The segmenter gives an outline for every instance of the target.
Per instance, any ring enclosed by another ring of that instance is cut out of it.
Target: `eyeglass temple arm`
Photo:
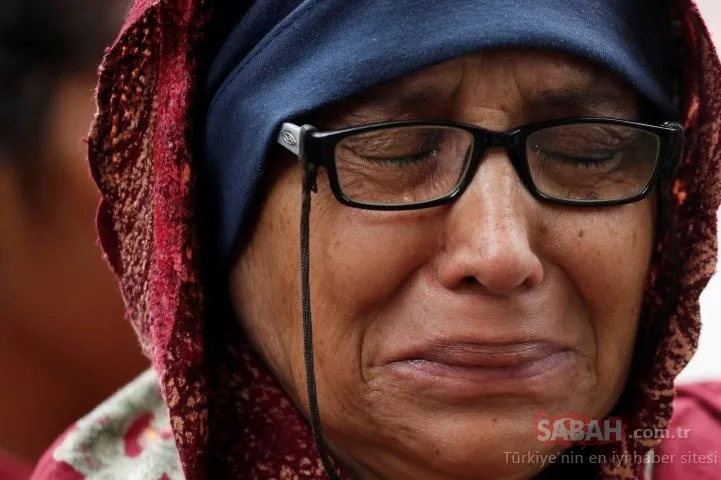
[[[292,123],[283,123],[277,139],[277,143],[296,155],[300,155],[300,143],[302,127],[299,126]]]
[[[671,148],[670,157],[668,160],[678,162],[683,158],[685,139],[685,129],[679,122],[665,122],[662,126],[674,130],[673,141]]]
[[[282,124],[281,129],[276,141],[285,148],[296,155],[304,167],[310,169],[309,186],[311,191],[317,192],[316,178],[318,167],[317,163],[309,162],[303,141],[304,135],[307,131],[315,131],[315,128],[309,125],[301,126],[286,122]]]

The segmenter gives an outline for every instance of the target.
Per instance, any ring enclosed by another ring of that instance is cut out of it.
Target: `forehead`
[[[453,101],[466,109],[481,108],[494,108],[511,113],[530,109],[565,110],[578,116],[582,114],[615,117],[633,117],[637,108],[637,96],[634,90],[614,74],[584,60],[560,53],[534,50],[498,50],[472,54],[448,60],[367,90],[351,98],[323,110],[320,117],[333,123],[334,119],[343,124],[360,124],[375,120],[377,116],[399,117],[408,112],[434,114]]]

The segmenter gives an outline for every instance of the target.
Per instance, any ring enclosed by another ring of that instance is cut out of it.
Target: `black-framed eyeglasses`
[[[592,206],[612,206],[635,202],[647,196],[665,169],[677,163],[683,149],[684,131],[679,123],[667,122],[660,126],[609,118],[571,118],[528,124],[506,132],[494,132],[465,123],[446,121],[407,121],[373,124],[322,133],[309,124],[302,127],[285,122],[276,141],[296,155],[304,154],[309,164],[327,168],[332,191],[339,202],[352,207],[376,210],[405,210],[425,208],[443,204],[461,195],[472,179],[485,152],[491,148],[504,147],[518,177],[531,194],[539,200],[569,205]]]

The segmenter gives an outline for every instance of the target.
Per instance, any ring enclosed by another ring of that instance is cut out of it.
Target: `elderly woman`
[[[719,146],[721,70],[696,9],[684,0],[418,1],[403,0],[218,2],[138,2],[104,63],[98,95],[100,111],[91,136],[91,167],[103,194],[98,223],[105,252],[120,281],[132,321],[154,368],[76,424],[53,446],[36,470],[35,478],[202,479],[334,478],[374,479],[669,478],[718,470],[698,424],[681,426],[687,439],[662,434],[672,415],[674,378],[694,353],[699,329],[698,297],[715,267],[715,216],[720,194]],[[662,452],[679,451],[679,443],[699,460],[666,459]],[[690,407],[697,419],[707,415],[698,402]]]

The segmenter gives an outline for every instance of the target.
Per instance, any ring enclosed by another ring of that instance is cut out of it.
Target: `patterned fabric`
[[[119,38],[108,52],[102,66],[98,95],[99,113],[90,136],[90,159],[93,175],[104,197],[97,217],[102,245],[119,280],[128,309],[128,315],[158,376],[183,471],[188,480],[227,478],[259,479],[322,478],[322,470],[306,423],[232,324],[204,318],[198,265],[194,187],[196,169],[190,153],[192,135],[190,112],[205,27],[212,13],[212,0],[138,0]],[[675,234],[662,223],[648,284],[632,379],[617,411],[629,429],[666,427],[671,416],[675,377],[696,350],[700,326],[699,295],[714,271],[716,262],[716,216],[721,194],[721,68],[697,9],[689,0],[671,0],[677,21],[676,26],[685,48],[682,105],[688,137],[684,158],[673,187]],[[77,431],[55,454],[84,472],[82,448],[96,451],[92,431],[88,434]],[[642,477],[644,464],[633,462],[634,455],[626,455],[628,463],[598,465],[597,479],[630,479]],[[659,445],[660,439],[642,440],[626,439],[618,451],[643,455]],[[674,295],[674,281],[681,281],[676,308],[664,314],[664,299]],[[668,248],[673,238],[679,243],[679,257]],[[142,424],[163,429],[156,416]],[[131,427],[121,422],[112,428],[117,434]],[[179,473],[168,465],[167,478],[178,478]],[[676,262],[680,262],[680,278],[673,278]],[[150,452],[142,440],[134,448]],[[64,478],[37,474],[35,478]],[[101,478],[135,478],[120,475]],[[162,436],[157,449],[164,451]]]
[[[110,398],[90,414],[76,423],[52,450],[52,457],[56,462],[68,465],[83,478],[90,480],[180,480],[184,479],[167,412],[156,377],[152,371],[148,371]]]

